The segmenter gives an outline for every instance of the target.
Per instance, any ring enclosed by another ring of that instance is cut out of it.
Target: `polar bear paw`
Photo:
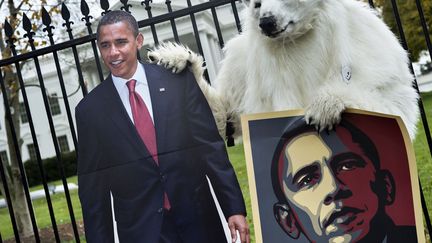
[[[171,69],[173,73],[179,73],[183,71],[189,63],[195,75],[198,76],[202,74],[204,70],[203,63],[203,58],[190,50],[189,48],[183,45],[175,43],[170,42],[166,42],[161,44],[153,50],[149,50],[147,55],[149,62],[158,64],[163,66],[168,69]],[[199,71],[201,73],[195,73]]]
[[[346,109],[344,102],[338,97],[330,95],[322,95],[314,100],[306,109],[305,114],[305,119],[308,124],[315,126],[316,129],[321,132],[325,129],[332,130],[336,125],[340,123],[341,119],[341,113]]]

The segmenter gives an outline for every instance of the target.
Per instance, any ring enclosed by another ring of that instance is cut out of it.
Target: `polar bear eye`
[[[256,2],[254,6],[254,8],[260,8],[261,6],[261,2]]]

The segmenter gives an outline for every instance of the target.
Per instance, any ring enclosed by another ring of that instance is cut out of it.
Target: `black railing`
[[[55,241],[60,242],[61,238],[49,190],[46,172],[44,166],[34,119],[31,112],[29,99],[26,89],[27,80],[23,76],[21,66],[28,61],[33,61],[35,73],[42,98],[59,172],[62,176],[62,181],[75,242],[80,242],[80,235],[76,220],[72,201],[66,179],[60,146],[57,140],[57,131],[55,127],[55,122],[51,113],[49,101],[50,95],[47,91],[46,79],[43,74],[44,69],[40,63],[40,59],[52,55],[52,59],[56,73],[56,80],[59,84],[66,113],[68,127],[75,149],[77,145],[77,141],[73,113],[74,105],[70,101],[65,83],[64,72],[59,55],[61,51],[72,51],[74,64],[68,64],[73,66],[76,71],[77,83],[84,97],[88,92],[85,79],[86,72],[80,59],[80,53],[88,43],[93,54],[91,59],[95,66],[94,75],[99,83],[103,81],[103,70],[96,46],[96,37],[88,3],[82,0],[80,6],[82,18],[74,21],[83,23],[83,27],[74,37],[73,28],[74,23],[71,19],[70,11],[66,4],[61,4],[61,16],[64,21],[63,23],[57,23],[55,28],[62,29],[67,38],[59,43],[55,43],[51,16],[42,8],[42,20],[47,41],[49,46],[37,49],[33,42],[35,34],[32,29],[32,24],[27,16],[23,13],[22,27],[26,32],[23,36],[30,46],[31,51],[17,54],[16,47],[16,31],[11,26],[9,22],[5,21],[4,29],[11,57],[0,60],[0,85],[3,98],[5,117],[10,126],[10,135],[9,141],[14,149],[9,154],[15,153],[21,179],[20,183],[24,191],[26,203],[29,211],[35,242],[41,242],[39,231],[32,203],[23,161],[21,155],[21,137],[15,126],[21,126],[13,122],[17,111],[11,110],[9,100],[9,89],[4,76],[6,71],[2,68],[8,67],[13,70],[12,74],[16,77],[15,84],[19,85],[19,90],[28,120],[28,126],[35,152],[46,200]],[[140,28],[149,27],[155,45],[168,39],[179,42],[182,35],[179,31],[178,24],[180,19],[187,19],[192,25],[193,43],[186,43],[196,47],[196,51],[207,58],[203,48],[203,41],[200,36],[201,30],[196,16],[207,14],[212,21],[215,33],[214,40],[222,48],[226,42],[219,19],[218,8],[222,6],[229,7],[232,14],[233,31],[241,32],[241,25],[237,7],[241,5],[240,0],[211,0],[193,5],[191,0],[180,0],[155,3],[150,0],[143,0],[140,5],[132,5],[126,0],[121,0],[115,8],[130,12],[141,10],[147,14],[147,18],[140,19],[141,16],[137,17]],[[6,180],[6,163],[0,159],[0,175],[4,188],[4,197],[7,203],[13,231],[16,242],[21,242],[22,238],[18,231],[18,227],[11,195],[11,189]],[[420,0],[416,0],[420,23],[423,30],[429,53],[432,59],[432,47],[426,22]],[[396,1],[391,0],[400,38],[405,49],[409,50],[404,34],[397,7]],[[432,140],[425,111],[421,99],[419,103],[423,123],[430,152],[432,157]],[[172,30],[172,36],[163,39],[157,34],[161,32],[157,26],[168,22]],[[426,219],[427,230],[431,233],[432,229],[425,199],[421,191],[423,211]],[[101,16],[111,10],[108,0],[100,0]],[[156,3],[158,8],[165,7],[165,13],[155,14]],[[0,242],[7,240],[0,231]],[[374,2],[369,0],[369,4],[374,8]],[[418,89],[416,82],[414,86]]]

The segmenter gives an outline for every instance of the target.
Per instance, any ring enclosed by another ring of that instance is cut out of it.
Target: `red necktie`
[[[129,99],[133,118],[137,131],[148,150],[151,155],[155,161],[158,166],[159,164],[157,151],[157,147],[155,129],[151,117],[146,105],[139,94],[135,90],[136,80],[133,79],[127,82],[127,86],[129,91]],[[164,208],[168,210],[171,208],[166,192],[164,195]]]

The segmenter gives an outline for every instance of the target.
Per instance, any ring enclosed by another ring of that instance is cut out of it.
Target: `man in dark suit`
[[[87,242],[114,242],[113,217],[116,222],[118,235],[120,242],[139,242],[148,243],[169,242],[204,243],[211,242],[218,243],[226,241],[221,222],[209,188],[207,176],[210,180],[229,226],[234,241],[238,229],[242,242],[249,242],[249,232],[245,217],[246,213],[243,198],[233,169],[228,159],[223,140],[219,136],[211,111],[192,74],[188,70],[176,75],[156,65],[140,64],[137,60],[137,51],[143,46],[143,37],[138,31],[136,20],[128,13],[121,11],[113,11],[103,16],[98,26],[97,35],[98,46],[105,64],[111,72],[107,79],[90,92],[79,104],[76,109],[76,118],[79,142],[78,149],[78,172],[79,194],[83,212]]]

